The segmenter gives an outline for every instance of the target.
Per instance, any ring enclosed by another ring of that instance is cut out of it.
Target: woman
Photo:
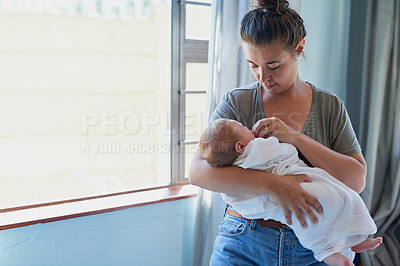
[[[282,142],[290,143],[297,147],[306,162],[313,166],[323,168],[330,174],[355,191],[360,193],[365,186],[366,164],[343,103],[339,98],[328,91],[316,88],[299,77],[297,60],[304,50],[306,33],[301,16],[288,7],[288,2],[284,0],[278,1],[258,1],[258,7],[248,12],[242,20],[240,32],[243,49],[251,70],[257,82],[244,87],[229,91],[220,102],[210,120],[224,117],[236,120],[252,130],[255,136],[275,136]],[[220,226],[220,232],[215,242],[211,265],[318,265],[311,252],[302,247],[291,229],[275,221],[247,220],[229,207]],[[300,183],[312,181],[305,175],[281,177],[275,174],[252,170],[245,170],[232,166],[220,168],[210,166],[197,152],[192,161],[189,177],[192,184],[217,192],[247,194],[270,194],[282,208],[288,225],[292,225],[292,219],[297,219],[303,227],[307,227],[307,222],[318,222],[314,211],[322,213],[322,208],[318,201],[301,188]]]

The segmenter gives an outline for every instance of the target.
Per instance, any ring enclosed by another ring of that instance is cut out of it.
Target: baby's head
[[[200,152],[202,157],[207,160],[210,165],[215,166],[226,166],[232,164],[239,154],[243,153],[246,146],[254,137],[253,132],[237,121],[223,118],[214,121],[208,126],[201,136],[199,144]]]

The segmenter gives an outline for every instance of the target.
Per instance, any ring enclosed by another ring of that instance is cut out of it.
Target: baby
[[[348,261],[351,266],[355,253],[375,248],[382,243],[382,238],[368,239],[368,235],[376,233],[376,226],[360,196],[354,191],[330,175],[323,169],[310,167],[300,160],[295,146],[287,143],[280,143],[276,137],[262,138],[255,138],[253,132],[237,121],[222,118],[214,121],[202,134],[199,145],[201,155],[211,166],[225,166],[232,165],[271,172],[280,175],[297,175],[304,174],[313,180],[309,183],[300,183],[303,189],[318,200],[325,210],[323,215],[316,213],[319,222],[314,224],[306,217],[308,227],[304,229],[296,219],[290,226],[303,246],[313,251],[314,257],[319,261],[323,261],[329,265],[335,265],[339,261]],[[285,218],[283,212],[277,203],[268,195],[249,195],[227,194],[221,193],[223,199],[231,205],[233,209],[248,219],[272,219],[285,224]]]

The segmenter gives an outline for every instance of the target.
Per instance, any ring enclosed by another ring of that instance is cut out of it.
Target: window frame
[[[2,221],[0,225],[0,231],[37,224],[63,220],[125,209],[176,200],[186,199],[196,197],[198,188],[189,184],[185,174],[185,146],[197,144],[198,140],[185,139],[185,94],[205,94],[207,90],[201,91],[185,91],[186,77],[186,63],[208,63],[208,47],[209,41],[188,39],[185,38],[186,6],[191,5],[211,6],[211,3],[207,3],[192,1],[171,0],[171,99],[171,179],[169,185],[161,186],[155,186],[116,193],[106,194],[101,194],[93,196],[35,204],[18,206],[9,208],[0,209],[0,216]]]
[[[171,74],[172,72],[171,97],[171,111],[172,115],[171,126],[173,133],[171,136],[171,183],[173,184],[187,181],[187,177],[185,177],[185,146],[190,145],[197,144],[199,140],[186,139],[185,132],[185,125],[186,95],[190,94],[195,95],[202,94],[206,94],[206,90],[198,91],[190,91],[186,90],[186,64],[191,63],[208,63],[208,51],[209,41],[204,40],[186,39],[186,9],[187,5],[204,6],[209,6],[211,9],[211,3],[207,3],[194,1],[185,1],[177,0],[172,2],[172,44],[171,49],[172,61]]]
[[[75,218],[121,210],[161,203],[197,197],[198,188],[192,185],[186,183],[166,186],[154,187],[147,189],[140,189],[136,190],[97,196],[52,202],[5,209],[0,209],[0,231],[33,225],[65,220]]]

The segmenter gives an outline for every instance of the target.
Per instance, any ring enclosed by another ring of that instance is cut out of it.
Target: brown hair
[[[297,12],[290,8],[287,0],[260,0],[256,2],[256,8],[248,12],[243,18],[241,22],[240,34],[242,41],[256,45],[265,44],[271,44],[278,40],[285,45],[288,51],[294,54],[298,44],[306,35],[306,31],[302,19]]]
[[[229,126],[228,119],[222,118],[214,121],[208,126],[200,137],[199,146],[201,156],[206,159],[209,164],[213,166],[224,166],[231,165],[238,155],[239,155],[235,149],[235,144],[238,140],[238,135],[230,125]]]

